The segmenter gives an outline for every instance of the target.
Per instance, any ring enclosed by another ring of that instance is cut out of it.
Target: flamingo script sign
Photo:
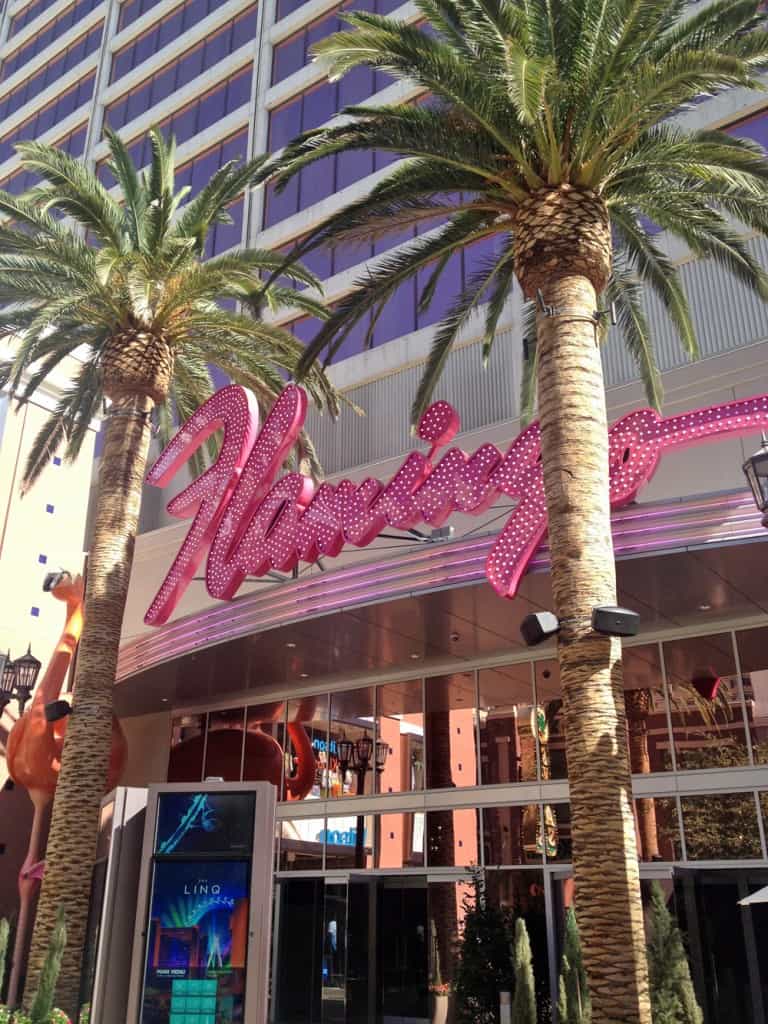
[[[162,488],[214,431],[223,430],[223,440],[216,461],[167,505],[169,514],[193,521],[163,583],[144,617],[149,626],[166,623],[207,553],[206,586],[211,597],[232,600],[246,576],[261,576],[273,569],[288,572],[300,562],[313,563],[319,556],[336,557],[345,545],[368,546],[384,528],[409,529],[421,523],[439,527],[455,512],[482,515],[502,494],[517,503],[492,546],[486,562],[486,576],[500,597],[513,598],[530,560],[546,534],[547,522],[537,423],[530,424],[504,452],[488,442],[469,454],[451,444],[460,426],[459,414],[444,400],[432,404],[418,423],[418,437],[429,446],[427,453],[411,452],[391,479],[316,484],[296,471],[276,478],[303,425],[307,409],[307,394],[297,385],[287,385],[260,428],[257,402],[249,390],[232,384],[213,394],[178,432],[149,472],[147,482]],[[634,411],[614,423],[609,430],[610,494],[614,509],[630,503],[652,476],[664,451],[727,435],[751,433],[768,426],[768,394],[665,418],[649,408]]]

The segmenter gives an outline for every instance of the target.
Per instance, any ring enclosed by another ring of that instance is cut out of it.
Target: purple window
[[[154,53],[154,35],[151,31],[139,37],[135,42],[133,48],[133,67],[137,66],[151,57]]]
[[[306,30],[307,40],[307,54],[310,55],[312,45],[339,30],[341,24],[338,18],[334,12],[309,25]]]
[[[366,313],[351,330],[342,342],[339,348],[333,356],[332,362],[337,363],[344,359],[364,351],[366,344],[366,338],[370,323],[371,317],[370,313]]]
[[[306,0],[278,0],[277,9],[277,20],[280,20],[299,8]]]
[[[334,272],[339,273],[362,262],[371,258],[373,248],[371,243],[367,242],[359,242],[355,243],[345,242],[336,246],[334,250]]]
[[[293,327],[294,336],[305,344],[309,343],[317,333],[321,323],[317,318],[311,317],[304,317],[294,322]]]
[[[160,24],[157,30],[155,49],[156,51],[164,47],[176,39],[180,35],[183,30],[183,8],[178,8],[174,13]]]
[[[192,195],[196,195],[205,185],[219,166],[218,153],[218,149],[214,149],[202,155],[193,162],[192,169],[190,185],[191,185]]]
[[[238,133],[226,140],[222,143],[219,165],[222,166],[226,163],[233,160],[241,161],[245,159],[247,147],[247,130]]]
[[[47,564],[47,556],[44,554],[39,554],[38,557],[38,563],[41,564]]]
[[[55,508],[53,504],[46,504],[45,511],[49,514],[53,514],[55,510]]]
[[[40,612],[39,607],[35,606],[31,606],[30,613],[32,617],[39,617]]]
[[[377,171],[394,163],[400,158],[398,154],[385,151],[375,151],[375,168]]]
[[[149,105],[153,106],[166,98],[174,92],[176,85],[176,73],[177,69],[175,65],[171,65],[158,73],[152,80]]]
[[[461,292],[462,288],[462,263],[461,254],[457,253],[449,260],[438,281],[429,308],[425,311],[418,314],[418,327],[421,328],[433,325],[443,318]],[[417,272],[417,288],[419,297],[430,279],[434,265]]]
[[[300,96],[270,112],[269,145],[270,150],[274,152],[282,148],[301,131],[302,117],[302,97]]]
[[[184,6],[182,31],[186,31],[190,27],[206,17],[210,10],[207,0],[191,0]]]
[[[331,276],[333,272],[332,265],[332,253],[330,249],[326,247],[311,250],[301,261],[305,267],[322,280]]]
[[[404,229],[394,232],[388,234],[382,238],[377,239],[374,244],[374,251],[375,255],[379,255],[414,238],[414,230],[411,226]]]
[[[206,41],[204,48],[203,66],[207,69],[226,57],[232,51],[231,40],[231,26],[227,26],[224,30],[218,32]]]
[[[113,82],[120,78],[131,70],[133,66],[133,56],[132,47],[120,51],[113,56],[112,63],[110,80]]]
[[[416,329],[415,295],[416,289],[414,280],[410,280],[403,283],[386,303],[374,327],[373,338],[375,345],[382,344]]]
[[[199,105],[198,132],[216,124],[225,114],[225,92],[220,87],[213,90],[200,100]]]
[[[375,74],[370,68],[362,67],[356,67],[342,78],[339,82],[339,89],[338,102],[340,108],[359,103],[373,94],[374,90]]]
[[[228,209],[233,222],[229,224],[220,223],[216,227],[214,251],[215,255],[233,247],[241,244],[242,238],[243,212],[243,200],[241,199]]]
[[[305,209],[332,194],[335,190],[334,157],[325,157],[300,172],[300,208]]]
[[[273,51],[273,64],[272,83],[274,84],[284,79],[304,66],[306,49],[305,44],[305,32],[300,32],[278,44]]]
[[[331,119],[337,110],[337,89],[334,83],[325,82],[320,85],[306,92],[304,96],[302,119],[302,130],[306,131],[318,127]]]
[[[251,84],[252,76],[252,68],[249,64],[245,69],[233,76],[228,82],[226,100],[226,111],[229,113],[248,103],[250,99]]]
[[[277,194],[273,185],[269,184],[266,190],[264,224],[265,228],[277,223],[298,211],[298,198],[299,184],[298,175],[291,179],[283,191]]]
[[[751,139],[764,147],[768,147],[768,112],[762,110],[762,112],[726,128],[727,133],[737,137]]]
[[[126,121],[129,122],[144,113],[151,106],[151,100],[152,80],[129,92],[126,116]]]
[[[249,43],[255,43],[257,24],[257,8],[253,7],[235,19],[233,27],[231,47],[233,51]]]

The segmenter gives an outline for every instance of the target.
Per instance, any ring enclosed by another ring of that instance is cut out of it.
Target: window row
[[[377,318],[369,335],[371,315],[366,313],[348,334],[334,357],[336,362],[362,351],[366,344],[375,347],[411,332],[436,324],[445,316],[472,276],[484,260],[495,252],[497,238],[476,243],[450,258],[443,271],[428,307],[420,310],[420,297],[429,280],[433,265],[418,273],[416,277],[403,283],[385,305]],[[396,243],[391,238],[372,245],[347,246],[336,250],[351,265],[371,257],[385,242],[388,248]],[[304,316],[287,325],[295,337],[306,343],[313,339],[321,323],[316,318]],[[315,259],[306,261],[317,274]]]
[[[116,52],[112,58],[110,82],[114,82],[141,64],[169,44],[177,39],[186,31],[220,6],[217,0],[186,0],[167,16],[154,24],[145,32]],[[204,52],[202,68],[206,69],[233,50],[247,42],[249,37],[242,34],[247,31],[246,27],[238,28],[237,43],[233,46],[231,38],[226,36],[227,30],[232,31],[232,22],[210,39],[211,48]],[[253,29],[249,38],[255,38],[255,10],[251,22],[247,23]]]
[[[49,61],[37,72],[0,100],[0,119],[8,117],[69,71],[77,66],[88,56],[96,51],[100,47],[103,25],[99,24],[58,54],[54,60]]]
[[[34,0],[30,4],[12,18],[10,23],[8,36],[11,37],[23,29],[42,13],[56,2],[56,0]]]
[[[313,44],[334,33],[349,27],[339,16],[339,12],[346,10],[358,10],[374,12],[381,15],[388,15],[400,6],[403,0],[346,0],[320,18],[303,27],[296,33],[273,48],[272,84],[278,83],[311,61],[310,49]]]
[[[74,157],[82,157],[84,152],[87,130],[87,125],[83,124],[55,142],[55,146]],[[34,172],[26,170],[19,170],[9,177],[0,186],[4,190],[14,195],[18,195],[32,187],[39,179]]]
[[[120,7],[118,26],[118,31],[120,31],[135,21],[147,12],[165,0],[124,0]]]
[[[255,5],[233,19],[209,37],[189,50],[181,57],[157,71],[127,93],[106,106],[105,114],[111,127],[118,130],[180,89],[187,85],[230,54],[255,38],[257,11]]]
[[[16,142],[38,138],[56,124],[62,121],[80,107],[91,100],[93,94],[95,75],[92,73],[73,86],[14,130],[0,139],[0,164],[14,155]]]
[[[250,98],[252,75],[252,65],[248,64],[221,82],[211,89],[159,123],[158,127],[168,135],[173,134],[180,145],[218,123],[224,118],[249,102]],[[145,133],[128,145],[139,166],[143,166],[149,163],[151,149],[148,137]]]
[[[0,80],[5,80],[58,39],[82,18],[101,4],[102,0],[79,0],[45,25],[43,29],[13,53],[4,59],[0,71]]]
[[[193,781],[212,776],[228,780],[272,778],[290,799],[335,798],[375,793],[390,793],[567,778],[566,726],[557,660],[543,660],[368,687],[182,717],[174,720],[168,781]],[[768,763],[768,627],[642,645],[624,650],[624,695],[631,766],[634,775]],[[272,760],[269,765],[261,757],[266,750]]]
[[[570,803],[555,803],[416,811],[285,819],[278,822],[278,871],[346,870],[397,870],[411,868],[445,868],[538,866],[547,863],[569,863],[572,858],[571,812]],[[679,803],[669,796],[634,800],[635,829],[640,859],[647,862],[688,862],[758,860],[765,858],[757,816],[761,810],[764,828],[768,823],[768,793],[747,792],[682,796]]]

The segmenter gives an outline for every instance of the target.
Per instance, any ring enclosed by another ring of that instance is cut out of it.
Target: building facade
[[[496,597],[482,575],[482,561],[510,506],[501,501],[481,517],[453,516],[453,536],[398,533],[289,577],[248,581],[234,603],[213,602],[195,579],[169,625],[150,631],[142,620],[187,528],[168,524],[162,493],[148,488],[125,627],[116,699],[130,747],[125,783],[272,778],[280,788],[271,1011],[273,1021],[439,1021],[451,980],[471,865],[484,868],[490,897],[525,917],[532,940],[541,1021],[550,1019],[565,909],[571,902],[568,785],[558,671],[552,647],[531,656],[518,635],[523,615],[551,604],[544,552],[512,602]],[[643,886],[660,881],[688,931],[694,979],[708,1021],[762,1022],[768,1012],[768,923],[764,911],[740,909],[736,901],[768,881],[768,693],[768,602],[764,532],[744,487],[741,464],[758,442],[746,436],[668,454],[638,503],[614,517],[621,603],[642,613],[642,633],[625,647],[625,684]],[[416,91],[364,70],[331,84],[309,54],[311,44],[334,30],[346,5],[419,20],[415,5],[388,0],[362,2],[211,0],[18,0],[4,5],[0,27],[0,186],[18,193],[32,183],[20,170],[12,143],[31,137],[53,142],[99,167],[106,186],[104,124],[117,129],[141,163],[148,159],[145,131],[154,124],[177,136],[180,183],[197,191],[222,162],[278,149],[299,131],[325,124],[347,103],[420,99]],[[363,419],[347,411],[336,424],[312,415],[307,422],[331,479],[388,478],[414,444],[407,413],[435,326],[480,251],[453,260],[427,313],[418,310],[415,284],[404,287],[373,328],[373,349],[362,351],[364,325],[347,341],[332,370],[335,382],[367,412]],[[649,304],[671,414],[768,393],[768,311],[736,281],[659,238],[681,267],[704,358],[687,366],[661,308]],[[282,194],[254,189],[232,205],[232,223],[216,227],[209,254],[247,243],[286,249],[331,210],[363,193],[393,160],[385,154],[337,157],[300,175]],[[519,432],[520,295],[511,294],[489,367],[482,371],[477,327],[470,324],[449,360],[439,391],[464,417],[459,443],[468,452],[487,442],[506,448]],[[688,124],[722,126],[763,142],[768,138],[766,99],[731,89],[680,115]],[[346,294],[365,265],[402,239],[312,256],[331,304]],[[631,364],[616,339],[609,340],[604,361],[611,419],[645,404]],[[287,310],[280,321],[306,341],[316,324]],[[768,263],[766,243],[753,239],[754,252]]]

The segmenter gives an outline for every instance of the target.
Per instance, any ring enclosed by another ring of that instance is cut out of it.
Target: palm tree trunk
[[[548,511],[554,609],[561,622],[558,649],[567,730],[566,743],[572,812],[573,859],[577,914],[592,999],[592,1024],[650,1024],[649,995],[621,672],[620,640],[593,633],[590,622],[593,606],[616,604],[615,566],[610,525],[607,420],[601,362],[593,316],[597,303],[595,290],[587,277],[573,273],[548,282],[544,295],[553,315],[537,314],[538,383],[543,471]]]
[[[78,654],[72,713],[68,722],[47,847],[46,866],[29,957],[24,1005],[29,1008],[36,990],[58,906],[63,904],[66,914],[67,944],[58,981],[56,1004],[76,1020],[82,960],[101,802],[106,787],[112,735],[113,689],[122,623],[130,576],[150,434],[149,417],[154,404],[150,398],[125,395],[114,402],[107,421],[85,595],[84,628]]]

